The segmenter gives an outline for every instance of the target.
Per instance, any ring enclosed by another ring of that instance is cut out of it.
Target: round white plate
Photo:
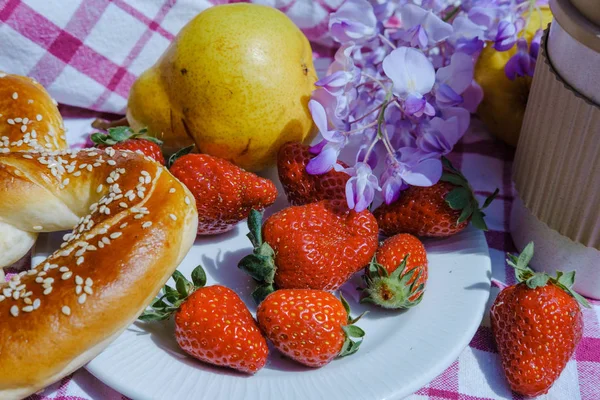
[[[307,368],[284,358],[272,347],[267,365],[254,376],[248,376],[228,369],[213,367],[186,356],[178,347],[174,338],[172,322],[158,323],[135,323],[102,353],[87,365],[87,369],[103,382],[132,399],[209,399],[213,400],[260,399],[302,399],[359,399],[364,400],[399,399],[414,392],[437,376],[455,360],[472,338],[481,321],[489,294],[491,269],[485,237],[480,231],[471,228],[449,239],[426,241],[430,273],[423,301],[413,309],[404,312],[388,311],[371,306],[358,304],[358,292],[354,289],[361,284],[359,273],[341,289],[355,316],[364,311],[369,311],[358,323],[367,333],[360,350],[354,355],[336,360],[321,369]],[[208,284],[219,283],[234,289],[254,312],[256,308],[250,295],[254,282],[237,268],[238,261],[252,250],[244,222],[231,232],[211,238],[199,238],[179,268],[187,277],[198,264],[203,265],[208,275]],[[40,261],[60,243],[60,234],[43,235],[37,243],[35,261]],[[268,213],[286,206],[281,197]]]

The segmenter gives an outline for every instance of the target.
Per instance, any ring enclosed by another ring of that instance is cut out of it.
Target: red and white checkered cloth
[[[183,26],[201,11],[215,4],[230,3],[238,0],[0,0],[0,70],[16,74],[31,76],[44,85],[59,103],[105,112],[124,113],[130,87],[138,76],[155,62]],[[332,42],[326,38],[329,13],[338,7],[344,0],[252,0],[252,2],[270,5],[278,8],[290,16],[311,40],[326,44]]]
[[[137,76],[155,61],[181,27],[199,11],[213,4],[227,2],[215,0],[64,0],[0,0],[0,70],[33,76],[47,87],[53,96],[62,103],[102,111],[120,112],[124,109],[129,88]],[[481,201],[497,187],[501,189],[498,198],[487,210],[487,221],[491,231],[486,233],[492,261],[493,277],[509,284],[514,283],[514,274],[504,261],[506,251],[516,251],[507,229],[514,192],[510,181],[514,150],[491,137],[476,119],[471,130],[457,146],[450,158],[468,177]],[[517,399],[506,386],[487,316],[472,341],[450,368],[409,398],[414,399]],[[549,393],[541,398],[557,400],[600,400],[600,301],[591,301],[593,308],[584,310],[584,335],[575,355]],[[255,0],[281,8],[312,38],[326,44],[327,12],[339,6],[340,0]],[[31,398],[36,400],[121,399],[125,397],[106,386],[82,369]],[[83,140],[88,124],[80,124],[81,132],[70,132],[70,138],[79,133]],[[320,54],[330,54],[327,49],[317,45]],[[326,67],[328,60],[324,58],[317,68]],[[498,293],[493,289],[492,298]]]

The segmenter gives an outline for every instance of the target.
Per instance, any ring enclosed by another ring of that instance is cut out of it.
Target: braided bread
[[[0,285],[0,399],[21,398],[42,388],[77,369],[94,357],[134,321],[156,294],[186,254],[195,239],[197,216],[191,193],[162,166],[141,154],[111,149],[59,150],[50,152],[39,149],[24,149],[12,144],[17,139],[11,130],[8,151],[0,152],[0,222],[0,244],[10,240],[11,231],[31,234],[76,228],[66,234],[60,248],[35,268],[12,276],[8,282]],[[6,108],[2,99],[0,125],[6,124],[6,117],[14,118],[18,109]],[[38,132],[38,145],[45,146],[45,140],[40,140],[42,132],[51,137],[47,126]],[[58,148],[65,145],[61,127],[55,144]],[[41,115],[42,121],[55,115],[53,109]],[[26,127],[21,138],[30,130]]]

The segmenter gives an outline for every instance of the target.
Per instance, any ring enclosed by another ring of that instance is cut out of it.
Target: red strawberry
[[[235,369],[252,375],[265,365],[268,354],[268,346],[255,321],[246,306],[236,293],[227,287],[217,285],[205,287],[206,277],[201,267],[197,267],[192,273],[192,284],[177,271],[173,274],[176,284],[176,289],[165,286],[163,295],[151,304],[152,310],[146,311],[140,316],[140,320],[146,321],[165,320],[174,313],[175,321],[175,337],[180,347],[187,353],[203,362]]]
[[[97,147],[102,149],[107,147],[111,147],[117,150],[127,150],[135,152],[139,151],[163,165],[165,165],[165,161],[160,146],[162,142],[155,138],[146,135],[146,130],[142,129],[136,134],[130,127],[124,126],[113,128],[108,128],[108,132],[106,135],[101,133],[94,133],[91,137],[92,141],[96,143]]]
[[[338,199],[342,200],[346,198],[345,191],[346,182],[351,177],[344,172],[337,172],[333,170],[321,175],[311,175],[306,172],[306,166],[312,157],[309,151],[309,147],[296,142],[289,142],[281,146],[278,153],[277,160],[278,174],[284,190],[291,205],[302,205],[322,200],[333,200]],[[338,160],[338,164],[344,168],[349,167],[344,163]]]
[[[342,297],[341,301],[331,294],[320,290],[300,289],[283,289],[272,293],[261,303],[257,311],[257,318],[261,329],[278,350],[292,359],[302,364],[312,367],[320,367],[330,362],[337,356],[341,357],[355,353],[358,349],[362,341],[354,342],[351,337],[364,337],[364,331],[358,327],[352,324],[360,318],[351,319],[347,302]]]
[[[250,232],[249,237],[255,247],[254,252],[240,261],[239,266],[262,284],[253,294],[258,302],[274,289],[273,283],[279,288],[305,288],[325,290],[336,290],[354,274],[370,261],[377,248],[378,241],[377,224],[372,214],[367,210],[358,213],[348,209],[345,200],[326,200],[301,206],[292,206],[273,215],[265,221],[261,231],[261,213],[253,211],[248,220]]]
[[[575,278],[575,272],[566,273],[558,272],[556,277],[551,277],[544,273],[536,273],[527,266],[533,255],[533,243],[530,243],[519,257],[509,255],[508,264],[515,268],[518,284],[503,289],[497,297],[491,309],[491,319],[493,332],[498,348],[505,374],[512,390],[524,396],[536,396],[546,393],[565,367],[581,338],[583,326],[582,314],[578,302],[589,308],[587,301],[571,289]]]
[[[444,164],[445,170],[439,182],[429,187],[422,187],[412,186],[402,193],[397,201],[389,205],[383,204],[373,212],[384,235],[389,236],[399,233],[408,233],[421,237],[445,237],[453,235],[465,229],[470,220],[477,229],[488,230],[484,218],[485,214],[481,211],[490,204],[498,193],[498,189],[486,199],[481,209],[465,177],[444,158]]]
[[[277,196],[277,191],[273,182],[246,171],[226,160],[204,154],[187,154],[176,159],[170,167],[170,172],[191,190],[196,200],[199,221],[198,228],[198,235],[206,235],[222,233],[233,229],[238,222],[248,217],[250,210],[255,209],[261,210],[274,203]]]
[[[385,240],[377,251],[375,258],[366,269],[364,279],[367,287],[363,289],[363,297],[360,302],[368,302],[392,309],[413,307],[421,301],[428,275],[428,266],[425,248],[419,239],[409,234],[399,234]]]

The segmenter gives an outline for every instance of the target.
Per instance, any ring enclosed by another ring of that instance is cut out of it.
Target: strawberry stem
[[[450,208],[462,211],[457,221],[457,225],[469,219],[473,225],[480,230],[487,231],[488,229],[484,219],[485,215],[482,210],[488,207],[495,198],[499,192],[498,188],[489,196],[485,200],[482,206],[480,207],[471,187],[466,178],[458,169],[456,169],[446,157],[442,157],[442,161],[445,171],[440,179],[442,181],[451,183],[458,186],[447,194],[445,199]]]
[[[337,357],[342,357],[354,354],[358,351],[361,344],[365,335],[364,330],[357,326],[353,324],[361,318],[366,312],[366,311],[360,315],[356,318],[352,318],[350,312],[350,308],[348,303],[340,292],[340,299],[347,313],[348,319],[348,325],[342,326],[345,336],[345,340],[339,353]],[[351,338],[359,338],[362,340],[355,341]]]
[[[530,242],[517,257],[507,252],[507,264],[515,269],[515,274],[516,278],[519,283],[525,283],[530,289],[534,289],[545,286],[549,282],[557,286],[569,294],[582,305],[587,308],[591,308],[589,302],[582,296],[576,292],[573,288],[576,272],[572,271],[565,273],[561,271],[556,271],[556,277],[553,277],[544,272],[535,272],[528,266],[534,255],[534,243]]]
[[[175,289],[166,284],[162,290],[163,294],[157,297],[150,303],[149,308],[137,318],[142,321],[158,321],[168,319],[191,294],[196,290],[206,285],[206,275],[202,266],[198,266],[191,272],[192,282],[186,279],[182,273],[176,270],[172,276],[175,282]]]
[[[162,146],[162,141],[159,140],[147,134],[147,128],[140,129],[137,133],[129,126],[119,126],[117,127],[109,127],[106,134],[98,132],[92,134],[91,139],[95,144],[99,144],[109,146],[131,139],[144,139]]]
[[[260,284],[257,287],[252,293],[253,298],[257,304],[260,304],[264,298],[274,291],[275,291],[274,280],[276,269],[274,258],[274,251],[270,245],[262,240],[262,213],[256,210],[252,209],[247,220],[249,231],[247,235],[254,248],[253,253],[246,256],[238,263],[238,267],[249,275]]]

